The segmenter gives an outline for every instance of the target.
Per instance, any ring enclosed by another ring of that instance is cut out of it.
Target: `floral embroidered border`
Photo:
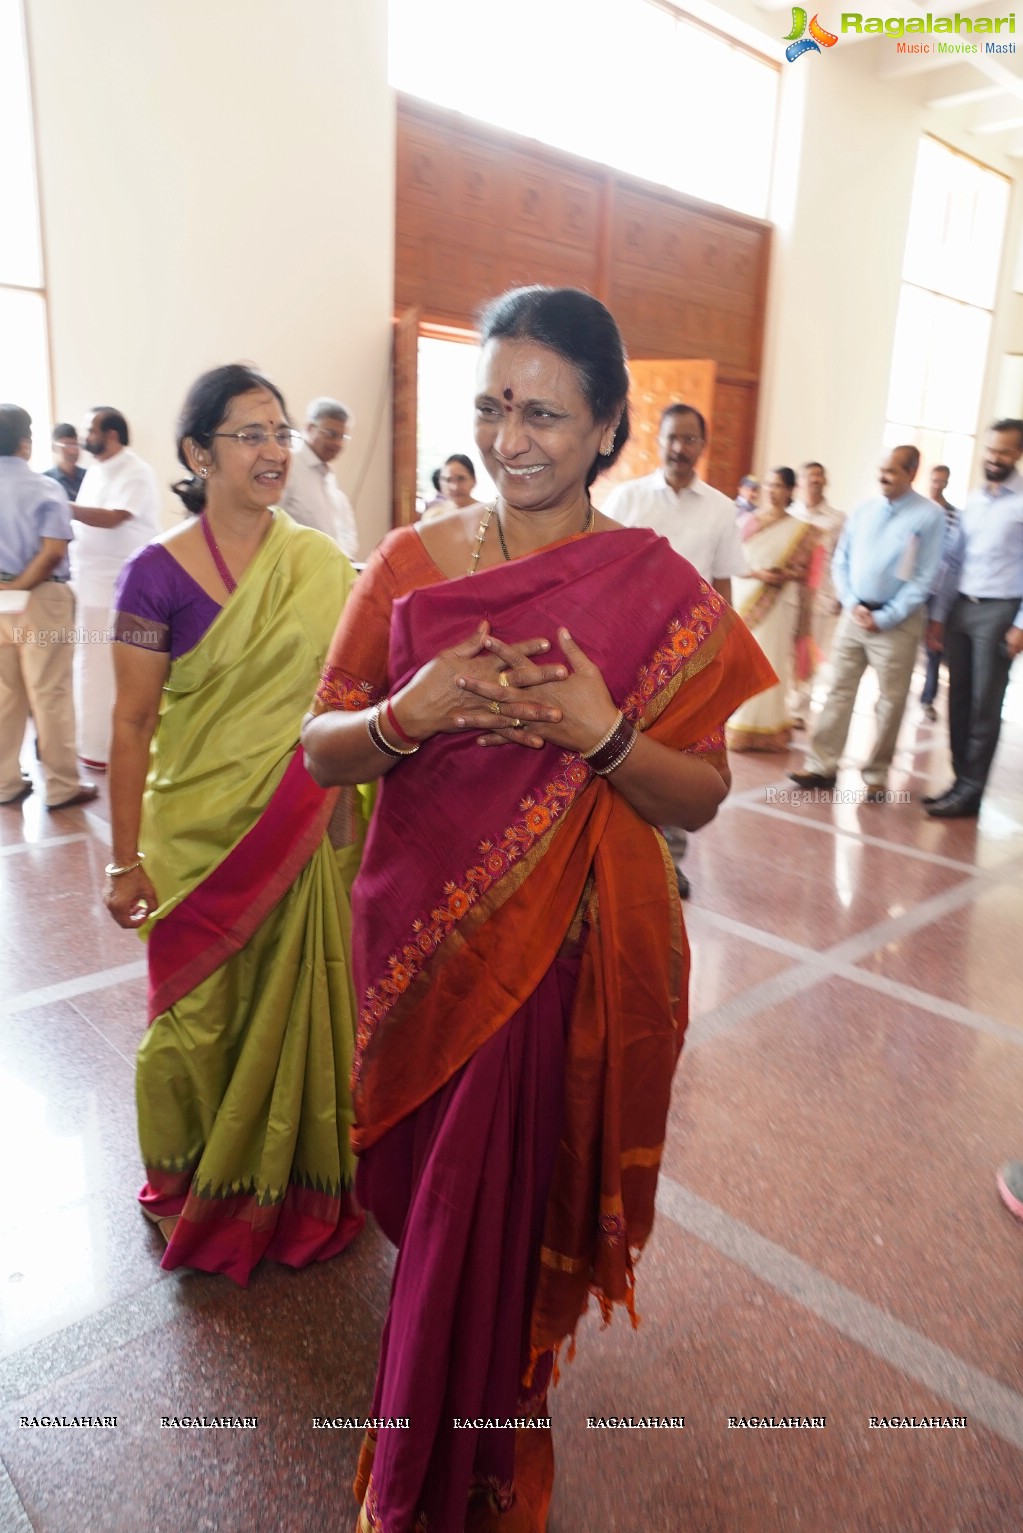
[[[337,668],[327,665],[323,669],[316,697],[326,711],[360,711],[375,704],[382,695],[382,690],[367,680],[353,678]]]

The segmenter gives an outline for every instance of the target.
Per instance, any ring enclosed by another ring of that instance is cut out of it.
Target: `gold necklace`
[[[471,575],[476,573],[479,558],[490,523],[495,513],[497,505],[496,500],[488,508],[479,526],[467,574]],[[508,548],[500,516],[498,516],[497,523],[498,534],[501,550],[505,561],[510,563],[512,557]],[[592,529],[594,514],[593,502],[587,496],[587,507],[585,519],[580,535],[587,535]]]

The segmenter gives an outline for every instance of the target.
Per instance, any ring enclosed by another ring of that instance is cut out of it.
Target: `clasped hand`
[[[488,633],[482,637],[482,648],[496,665],[464,669],[455,681],[464,693],[488,702],[486,711],[472,707],[463,710],[464,727],[483,727],[486,731],[479,741],[484,745],[516,743],[538,750],[549,742],[579,752],[591,749],[613,724],[618,711],[599,669],[575,643],[566,628],[558,630],[558,641],[569,664],[538,665],[532,660],[529,645],[509,645]],[[531,641],[545,651],[550,647],[547,640]]]

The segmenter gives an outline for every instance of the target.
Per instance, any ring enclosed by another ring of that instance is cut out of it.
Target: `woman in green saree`
[[[278,508],[294,439],[279,390],[251,368],[230,365],[203,375],[189,392],[178,425],[178,455],[193,477],[176,488],[193,517],[140,550],[122,571],[114,611],[116,695],[111,756],[112,855],[104,899],[115,921],[148,937],[151,1024],[138,1052],[137,1087],[140,1140],[147,1178],[139,1204],[168,1241],[162,1265],[223,1272],[242,1285],[263,1255],[297,1267],[335,1256],[359,1231],[363,1220],[352,1195],[350,1074],[353,1038],[348,893],[362,839],[352,794],[320,789],[307,774],[297,745],[302,714],[355,574],[346,558],[324,534],[297,525]]]

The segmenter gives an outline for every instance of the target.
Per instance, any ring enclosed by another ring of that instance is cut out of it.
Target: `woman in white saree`
[[[764,482],[767,504],[746,521],[743,531],[747,575],[733,580],[733,605],[753,633],[778,677],[777,685],[747,701],[732,717],[727,728],[728,750],[773,752],[788,750],[793,728],[787,701],[791,683],[793,644],[799,612],[799,587],[808,577],[813,550],[820,536],[818,529],[789,515],[795,484],[793,469],[784,467],[772,470]]]

